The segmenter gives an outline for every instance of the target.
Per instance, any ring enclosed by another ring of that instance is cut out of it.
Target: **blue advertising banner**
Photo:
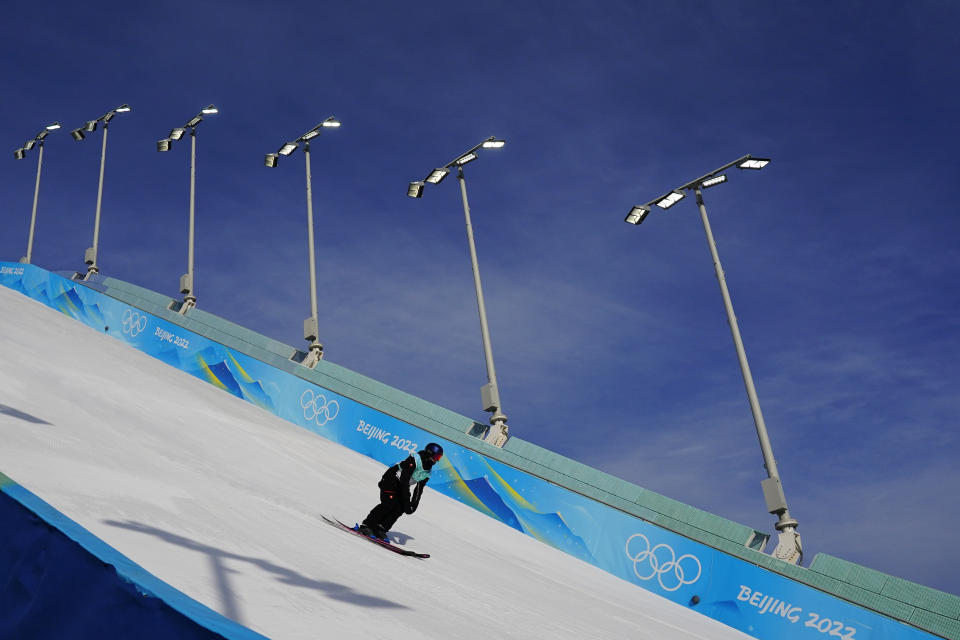
[[[81,322],[291,422],[390,466],[433,440],[443,445],[446,454],[435,470],[429,486],[539,540],[672,601],[688,607],[757,638],[811,640],[818,637],[846,640],[930,639],[936,637],[664,529],[445,440],[405,422],[271,366],[71,280],[30,265],[0,262],[0,282]]]

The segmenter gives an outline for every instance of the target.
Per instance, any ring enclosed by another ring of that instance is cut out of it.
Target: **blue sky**
[[[333,113],[344,123],[311,145],[321,334],[327,359],[482,421],[478,390],[486,381],[461,205],[455,179],[429,189],[420,201],[405,197],[406,184],[493,134],[508,142],[465,168],[502,401],[513,434],[700,508],[772,533],[760,488],[762,459],[699,216],[692,197],[634,227],[622,221],[628,210],[746,153],[774,159],[762,172],[738,172],[704,195],[792,514],[799,520],[808,561],[819,550],[960,595],[949,546],[960,526],[958,318],[957,184],[959,8],[955,3],[481,2],[465,6],[390,3],[200,2],[90,8],[72,3],[13,3],[0,27],[2,144],[9,152],[0,185],[4,208],[0,258],[14,261],[25,253],[36,166],[35,150],[18,162],[12,152],[54,119],[65,124],[46,144],[32,262],[52,270],[79,269],[92,237],[101,133],[75,143],[67,132],[125,102],[134,108],[110,124],[100,244],[101,272],[174,296],[186,263],[189,144],[158,154],[155,143],[212,101],[222,110],[198,128],[196,293],[202,308],[298,347],[309,310],[303,157],[299,152],[268,170],[262,158]]]

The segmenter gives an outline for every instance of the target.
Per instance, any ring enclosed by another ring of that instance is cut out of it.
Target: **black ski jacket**
[[[419,455],[424,469],[430,471],[434,464],[433,460],[423,454],[425,452],[417,452],[398,463],[388,468],[383,475],[378,485],[381,491],[396,494],[398,501],[406,513],[411,514],[415,512],[418,506],[424,487],[430,478],[412,484],[412,476],[417,466],[412,455]],[[411,486],[414,487],[411,495]]]

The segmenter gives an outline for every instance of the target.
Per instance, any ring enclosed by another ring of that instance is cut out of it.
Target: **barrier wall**
[[[189,598],[153,576],[4,475],[0,473],[0,522],[2,526],[2,543],[0,547],[0,638],[40,640],[101,640],[105,638],[137,638],[143,640],[166,640],[173,638],[188,640],[267,640],[263,636],[241,626]]]
[[[934,637],[922,630],[868,610],[782,574],[808,571],[788,565],[739,545],[733,554],[697,541],[495,458],[488,445],[448,428],[437,428],[433,418],[405,421],[378,409],[378,398],[358,385],[355,393],[344,395],[304,378],[304,369],[286,359],[273,366],[191,330],[189,318],[154,315],[82,284],[29,265],[0,263],[0,283],[20,292],[267,411],[389,465],[432,440],[442,443],[447,454],[434,471],[431,487],[514,528],[644,588],[758,638],[801,639],[824,635],[850,640],[915,639]]]

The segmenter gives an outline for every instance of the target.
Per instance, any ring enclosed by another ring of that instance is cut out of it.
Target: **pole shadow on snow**
[[[363,607],[405,609],[409,608],[389,600],[360,593],[348,586],[339,583],[312,579],[293,570],[273,563],[267,560],[225,551],[170,532],[159,529],[146,524],[130,521],[103,520],[104,524],[154,536],[172,544],[208,555],[218,589],[221,594],[223,609],[222,614],[239,623],[243,623],[234,592],[229,581],[229,574],[236,572],[227,566],[226,561],[246,562],[274,575],[279,582],[293,586],[311,589],[322,592],[330,598]]]
[[[9,405],[0,404],[0,414],[7,415],[35,424],[43,424],[52,425],[52,423],[19,410],[13,407],[7,406]]]

